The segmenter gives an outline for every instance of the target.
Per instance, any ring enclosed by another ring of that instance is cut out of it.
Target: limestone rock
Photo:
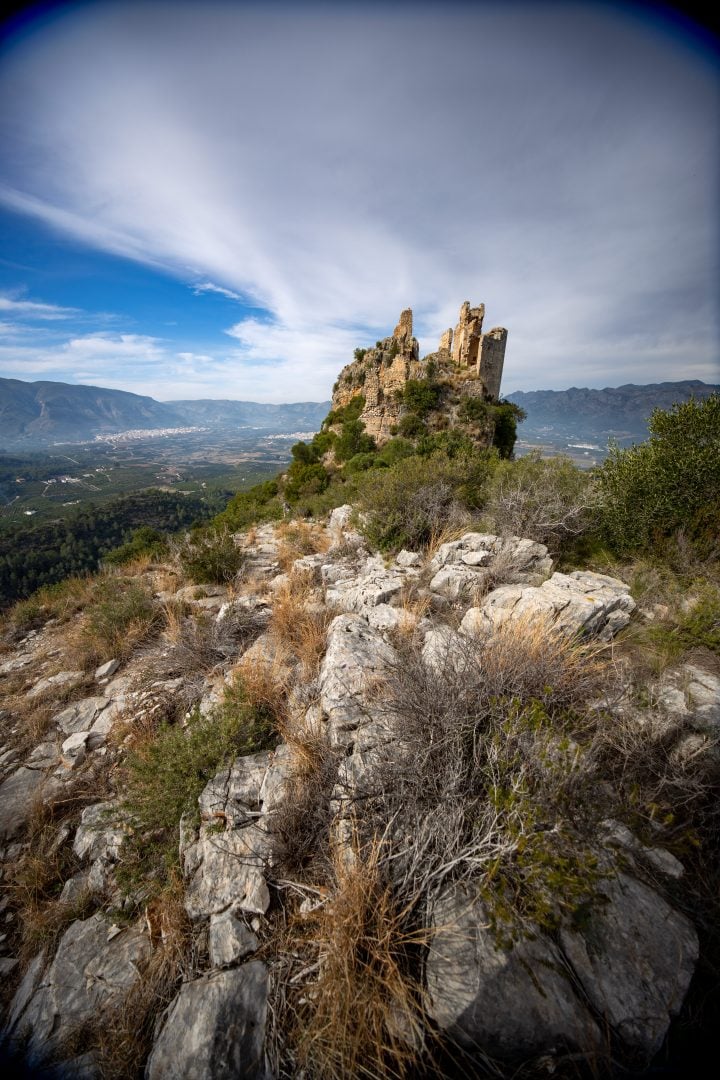
[[[211,916],[209,932],[209,951],[211,963],[215,968],[224,967],[235,964],[241,959],[255,951],[258,947],[258,938],[247,926],[243,920],[238,918],[230,909],[220,914]]]
[[[93,696],[74,703],[53,717],[53,721],[61,731],[68,735],[89,730],[98,716],[111,703],[107,697],[99,696]]]
[[[15,1037],[28,1037],[28,1057],[31,1065],[49,1056],[72,1027],[97,1015],[99,1010],[114,998],[128,990],[139,977],[139,967],[150,954],[150,944],[145,934],[136,928],[117,931],[103,914],[96,914],[90,918],[72,923],[63,936],[52,964],[39,983],[15,1024]]]
[[[669,906],[661,896],[639,881],[622,874],[602,887],[608,903],[596,906],[582,935],[565,930],[561,932],[562,947],[587,998],[603,1019],[626,1045],[643,1053],[648,1059],[660,1048],[672,1017],[679,1012],[694,972],[699,952],[698,937],[689,920]]]
[[[63,671],[54,675],[46,677],[38,681],[28,692],[27,696],[32,699],[41,695],[71,686],[81,681],[84,675],[83,671]]]
[[[0,840],[10,840],[18,836],[23,830],[32,810],[34,800],[40,795],[45,779],[43,772],[36,769],[21,767],[14,772],[0,784]]]
[[[371,628],[366,621],[356,615],[341,615],[334,619],[328,630],[328,646],[321,668],[319,680],[320,704],[329,721],[331,743],[338,745],[346,745],[353,741],[353,732],[373,719],[366,700],[366,692],[372,683],[379,678],[386,664],[391,663],[397,658],[394,650],[384,641],[379,632]]]
[[[596,1024],[575,995],[568,972],[564,969],[561,956],[548,939],[523,939],[511,949],[502,948],[496,942],[483,904],[467,888],[457,887],[446,892],[436,904],[433,913],[434,932],[426,967],[430,1015],[453,1041],[470,1050],[479,1049],[503,1059],[522,1059],[557,1048],[591,1051],[601,1045],[602,1036]]]
[[[502,586],[490,593],[479,608],[469,610],[462,621],[461,631],[465,633],[489,632],[509,619],[532,618],[539,617],[547,619],[561,632],[571,635],[582,633],[596,635],[606,641],[628,624],[635,604],[625,583],[605,575],[582,571],[575,571],[568,575],[556,572],[538,588],[515,585]]]
[[[208,975],[183,985],[168,1011],[167,1017],[154,1046],[146,1067],[145,1080],[264,1080],[269,1074],[264,1057],[263,1048],[267,1010],[268,976],[266,966],[257,960],[241,967]]]

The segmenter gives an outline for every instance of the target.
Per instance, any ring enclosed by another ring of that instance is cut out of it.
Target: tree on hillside
[[[694,399],[677,404],[668,410],[654,409],[648,424],[650,438],[645,442],[623,450],[615,446],[597,474],[601,496],[602,531],[607,540],[619,554],[650,548],[654,543],[681,528],[693,539],[703,541],[717,535],[720,522],[720,395],[714,394],[703,400]]]

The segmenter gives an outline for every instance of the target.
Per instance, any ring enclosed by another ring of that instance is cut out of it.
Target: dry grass
[[[288,723],[288,708],[287,697],[293,681],[293,671],[289,651],[281,647],[275,651],[272,657],[263,662],[240,661],[233,673],[249,705],[265,710],[272,716],[275,726],[281,731]]]
[[[331,800],[342,752],[339,748],[330,747],[325,732],[311,730],[305,725],[294,725],[286,720],[280,733],[283,740],[293,750],[292,769],[287,782],[287,793],[282,803],[272,814],[271,829],[279,844],[279,865],[283,873],[292,875],[294,879],[315,882],[325,881],[328,876],[329,845],[332,816]]]
[[[299,1068],[318,1080],[336,1080],[341,1077],[380,1080],[413,1076],[426,1044],[422,996],[418,975],[420,950],[426,943],[426,932],[412,929],[407,911],[398,908],[391,890],[382,879],[379,841],[347,860],[338,855],[334,865],[334,881],[327,899],[304,917],[298,916],[292,939],[296,950],[309,960],[309,968],[299,974],[290,1037]]]
[[[22,961],[27,962],[42,948],[48,948],[51,955],[62,933],[72,921],[86,916],[97,900],[86,890],[70,903],[58,902],[65,881],[81,868],[69,842],[70,826],[74,824],[83,808],[103,798],[106,788],[104,778],[79,777],[54,799],[35,802],[26,829],[27,850],[6,868],[6,884],[16,916],[14,925],[19,931],[18,950]]]
[[[270,629],[276,640],[288,648],[300,663],[303,676],[307,679],[315,676],[325,650],[327,629],[335,613],[319,600],[317,591],[313,585],[311,575],[307,573],[294,573],[284,585],[276,592],[270,624]]]
[[[330,545],[330,538],[323,527],[300,522],[280,522],[275,529],[275,535],[280,541],[278,552],[278,560],[283,571],[286,572],[290,570],[294,561],[303,556],[327,551]]]
[[[160,607],[145,584],[134,579],[108,575],[97,580],[78,624],[68,636],[66,659],[84,670],[88,670],[112,658],[127,659],[142,644],[159,631],[162,619]]]

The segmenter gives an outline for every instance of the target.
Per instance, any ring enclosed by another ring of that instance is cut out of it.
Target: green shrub
[[[367,349],[363,348],[356,348],[354,351],[354,357],[355,361],[362,361],[362,360],[366,354]]]
[[[447,526],[465,520],[468,511],[476,512],[482,503],[484,486],[492,466],[488,456],[478,453],[450,458],[445,454],[438,452],[425,458],[415,456],[401,459],[389,468],[366,473],[358,480],[358,501],[366,516],[363,530],[371,543],[383,549],[415,548],[427,543],[433,535]]]
[[[288,477],[285,487],[284,493],[287,500],[294,502],[303,497],[320,493],[328,486],[330,478],[323,465],[319,463],[305,464],[295,460],[288,470]]]
[[[162,559],[167,557],[169,550],[166,536],[157,530],[149,526],[144,526],[135,530],[128,541],[121,546],[109,552],[104,558],[104,562],[118,566],[131,562],[135,559],[144,556],[149,556],[154,559]]]
[[[345,463],[345,471],[348,473],[357,473],[366,471],[373,468],[381,467],[386,467],[386,464],[377,453],[366,452],[356,454]]]
[[[510,458],[513,452],[517,433],[517,423],[525,419],[526,415],[525,411],[514,403],[501,401],[498,405],[492,406],[490,410],[494,423],[493,445],[498,451],[502,458]]]
[[[131,750],[126,759],[123,799],[120,808],[123,820],[129,827],[129,835],[123,846],[121,868],[118,878],[127,888],[162,886],[169,871],[178,862],[178,830],[181,817],[187,813],[197,820],[197,800],[208,781],[224,766],[236,757],[271,748],[277,741],[269,711],[248,703],[241,685],[237,683],[227,689],[222,703],[207,716],[202,716],[196,708],[186,726],[163,724],[152,738]]]
[[[346,461],[358,454],[371,453],[377,448],[371,436],[365,434],[364,425],[359,419],[346,420],[343,423],[341,433],[334,446],[334,451],[336,459],[341,462]]]
[[[480,397],[463,396],[460,401],[458,409],[458,418],[461,422],[478,425],[486,422],[490,413],[489,405]]]
[[[245,560],[244,552],[237,545],[229,528],[222,526],[209,529],[197,530],[185,537],[179,549],[179,558],[184,574],[195,584],[222,584],[232,581],[243,567]]]
[[[667,649],[672,657],[676,657],[688,650],[700,647],[706,648],[720,655],[720,587],[706,581],[700,589],[696,601],[686,611],[681,611],[672,626],[652,626],[648,628],[648,634],[651,640]]]
[[[418,380],[410,379],[405,382],[402,392],[402,402],[409,411],[419,417],[424,417],[432,410],[437,407],[441,394],[442,387],[429,379]]]
[[[416,439],[427,434],[427,427],[417,414],[412,413],[408,413],[400,419],[397,429],[398,434],[402,437],[410,439]]]
[[[648,424],[650,435],[648,441],[624,450],[614,447],[605,463],[597,472],[601,496],[600,523],[602,534],[615,551],[621,554],[650,550],[680,527],[693,539],[703,537],[707,530],[707,522],[720,519],[720,395],[714,394],[703,401],[691,400],[674,406],[669,410],[654,410]]]
[[[279,488],[277,480],[270,480],[254,486],[247,491],[237,493],[230,501],[224,511],[213,520],[213,525],[237,531],[257,523],[281,519],[283,515],[281,501],[278,496]]]
[[[361,414],[365,406],[366,400],[363,395],[359,394],[353,397],[345,406],[336,410],[332,410],[327,416],[323,426],[332,426],[350,421],[357,420]]]

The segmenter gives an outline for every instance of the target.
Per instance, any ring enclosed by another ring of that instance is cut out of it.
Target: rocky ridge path
[[[182,821],[179,838],[184,910],[195,943],[193,967],[178,977],[176,992],[157,1023],[144,1074],[151,1080],[175,1077],[269,1077],[277,1070],[278,1054],[266,1036],[282,967],[273,952],[272,917],[285,892],[295,890],[309,910],[324,898],[302,875],[289,879],[274,821],[297,792],[299,732],[322,742],[336,754],[336,779],[331,795],[331,842],[353,859],[352,813],[383,755],[391,753],[397,734],[376,693],[387,669],[401,662],[401,642],[415,641],[428,671],[443,672],[477,638],[510,624],[545,621],[563,635],[610,643],[638,612],[624,582],[587,571],[558,574],[542,544],[470,531],[439,546],[428,560],[422,552],[402,551],[392,560],[367,550],[350,523],[351,507],[340,507],[314,533],[317,549],[288,561],[281,529],[266,524],[237,539],[249,554],[241,581],[230,587],[155,588],[159,603],[183,601],[189,618],[219,631],[238,613],[254,616],[252,638],[218,656],[199,687],[161,667],[167,643],[162,636],[121,665],[114,658],[90,673],[62,667],[64,628],[50,624],[28,634],[0,659],[0,679],[12,704],[3,708],[4,745],[0,747],[0,831],[3,895],[0,905],[0,971],[13,986],[4,1018],[3,1043],[33,1066],[65,1058],[63,1076],[100,1076],[95,1052],[67,1051],[69,1035],[127,1001],[162,942],[149,910],[137,917],[117,878],[126,830],[118,810],[126,724],[151,723],[173,703],[194,701],[208,715],[236,674],[282,678],[290,729],[298,738],[231,760],[207,783],[198,800],[197,819]],[[597,886],[602,901],[585,925],[524,937],[510,949],[497,942],[483,896],[467,882],[446,883],[428,908],[425,988],[427,1016],[454,1045],[504,1061],[624,1052],[645,1063],[658,1050],[687,993],[699,954],[697,930],[672,899],[684,867],[661,845],[644,844],[624,825],[610,820],[597,846],[616,867]],[[649,707],[620,703],[637,725],[672,741],[672,752],[689,761],[716,754],[720,724],[720,680],[711,672],[688,664],[660,678]],[[69,869],[57,898],[66,922],[34,955],[20,954],[15,869],[27,858],[29,829],[42,807],[66,803],[74,809],[61,819],[54,842]],[[301,609],[328,623],[322,656],[313,671],[279,634],[272,613],[293,590],[302,597]],[[49,720],[34,746],[29,747],[17,701],[45,704]]]

